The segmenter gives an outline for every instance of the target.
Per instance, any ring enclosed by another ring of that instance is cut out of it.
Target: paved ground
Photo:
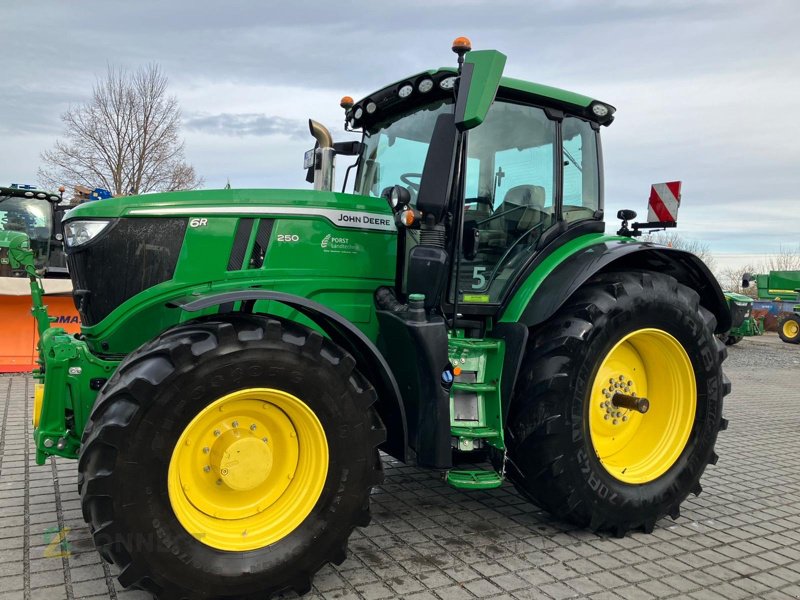
[[[735,387],[724,410],[731,424],[718,443],[720,462],[703,476],[704,494],[686,501],[679,521],[661,520],[652,535],[634,534],[622,539],[599,536],[562,524],[523,501],[510,486],[489,492],[464,493],[448,488],[430,473],[385,460],[387,482],[373,493],[374,524],[353,534],[348,560],[339,567],[327,567],[317,575],[312,598],[404,598],[420,600],[479,598],[506,599],[591,597],[595,599],[671,597],[703,599],[800,598],[800,351],[800,347],[781,344],[774,334],[732,346],[726,367]],[[94,551],[79,511],[74,462],[54,461],[41,468],[34,465],[30,437],[31,380],[22,376],[0,377],[0,525],[0,599],[118,598],[128,600],[150,598],[146,593],[121,591]]]

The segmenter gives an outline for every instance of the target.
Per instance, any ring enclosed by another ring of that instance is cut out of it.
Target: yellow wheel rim
[[[790,339],[794,338],[800,334],[800,325],[796,320],[790,319],[785,321],[782,327],[784,336]]]
[[[697,400],[695,376],[690,360],[684,348],[671,334],[657,329],[641,329],[628,334],[611,349],[602,361],[590,391],[589,424],[592,444],[599,460],[610,474],[619,480],[631,484],[643,484],[653,481],[665,473],[679,458],[688,441],[695,417]],[[649,400],[649,409],[643,414],[633,408],[621,408],[612,402],[615,392]]]
[[[188,424],[177,442],[169,464],[168,489],[171,505],[181,525],[204,544],[221,550],[238,552],[258,549],[279,541],[297,528],[311,512],[322,493],[328,471],[328,446],[324,429],[313,411],[299,398],[280,390],[264,388],[250,388],[229,394],[208,405]]]
[[[32,420],[32,424],[35,429],[39,426],[43,404],[44,390],[44,385],[37,383],[34,387],[34,399]]]

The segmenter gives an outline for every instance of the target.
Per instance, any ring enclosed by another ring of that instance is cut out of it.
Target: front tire
[[[553,514],[584,526],[621,535],[631,529],[652,530],[656,521],[667,514],[677,518],[680,505],[690,493],[700,494],[700,478],[708,464],[717,462],[714,447],[718,432],[728,424],[722,417],[722,398],[730,389],[720,367],[726,355],[725,346],[714,336],[715,318],[700,305],[697,293],[668,276],[648,271],[602,274],[583,286],[549,321],[532,333],[508,421],[508,476],[522,494]],[[619,395],[647,397],[651,405],[647,413],[617,406]]]
[[[250,315],[235,315],[198,321],[171,329],[126,358],[102,391],[85,430],[79,469],[82,509],[102,557],[120,568],[120,584],[153,592],[160,600],[265,598],[282,591],[307,592],[313,574],[327,562],[343,562],[347,540],[355,526],[369,523],[369,493],[383,478],[377,447],[385,438],[385,431],[372,406],[376,393],[355,369],[354,359],[319,334],[294,323]]]

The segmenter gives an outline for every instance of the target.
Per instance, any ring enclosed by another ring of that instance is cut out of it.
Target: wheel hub
[[[218,474],[224,484],[234,490],[245,491],[253,489],[263,483],[268,477],[271,471],[273,463],[273,454],[267,443],[255,437],[251,431],[246,431],[243,435],[239,429],[233,429],[220,436],[214,444],[210,452],[210,465],[213,471]]]
[[[588,417],[591,441],[598,459],[606,470],[617,479],[629,484],[643,484],[658,478],[672,466],[681,454],[688,440],[694,420],[697,399],[694,372],[688,356],[678,340],[665,331],[654,329],[641,329],[626,335],[607,354],[601,362],[591,390]]]
[[[307,405],[293,395],[275,389],[251,388],[229,394],[213,402],[200,411],[185,428],[176,445],[170,463],[168,481],[170,501],[176,516],[186,530],[208,545],[222,550],[243,551],[264,547],[284,537],[298,526],[312,510],[321,494],[327,476],[328,450],[324,429],[316,416]]]

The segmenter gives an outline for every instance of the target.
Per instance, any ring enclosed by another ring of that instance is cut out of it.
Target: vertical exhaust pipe
[[[315,150],[314,173],[314,190],[332,191],[335,181],[335,151],[333,147],[333,139],[328,129],[319,122],[309,119],[309,129],[312,136],[316,139],[318,146]]]

